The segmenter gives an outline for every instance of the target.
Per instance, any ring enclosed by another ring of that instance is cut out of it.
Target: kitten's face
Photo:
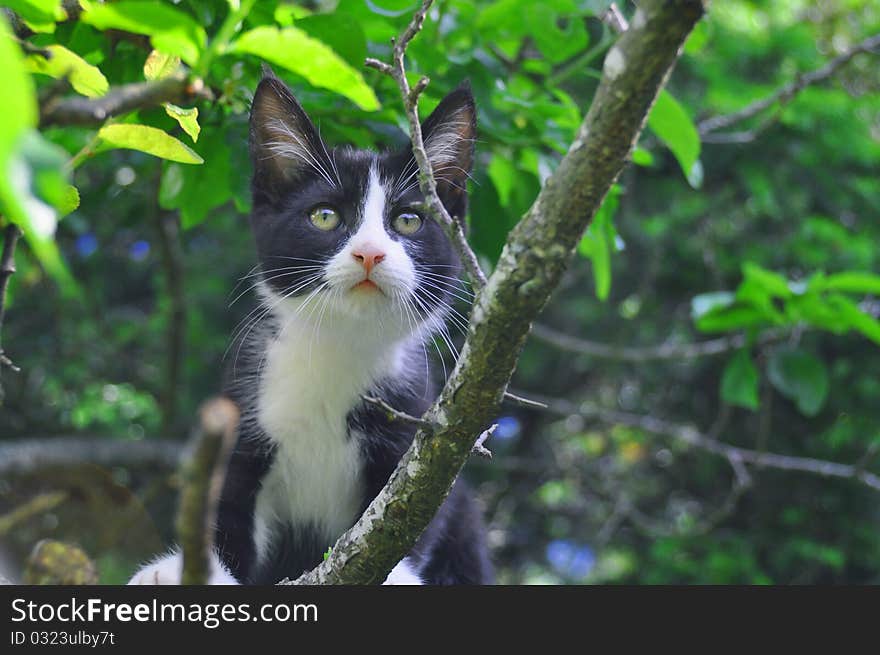
[[[251,116],[251,152],[254,165],[252,222],[264,281],[263,291],[267,305],[307,321],[325,321],[333,314],[386,330],[389,337],[435,328],[458,293],[459,260],[441,228],[423,212],[417,167],[408,148],[402,152],[379,154],[347,148],[328,149],[301,108],[281,81],[268,76],[256,90]],[[473,101],[468,89],[458,89],[446,98],[423,126],[426,149],[438,180],[438,192],[450,214],[463,220],[466,203],[465,183],[471,167],[475,126]]]

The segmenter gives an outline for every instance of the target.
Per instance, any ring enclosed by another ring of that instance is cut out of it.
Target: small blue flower
[[[559,574],[572,579],[582,579],[588,575],[595,565],[595,556],[592,550],[588,546],[567,540],[554,540],[547,545],[546,556],[549,563]]]
[[[86,258],[93,254],[98,249],[98,243],[94,234],[90,233],[86,233],[77,238],[75,244],[76,251],[80,257]]]
[[[497,427],[491,438],[501,441],[504,441],[516,438],[519,434],[521,430],[521,423],[515,416],[504,416],[497,419]]]
[[[138,240],[131,244],[129,248],[129,255],[132,260],[137,261],[142,261],[150,254],[150,244],[144,240]]]

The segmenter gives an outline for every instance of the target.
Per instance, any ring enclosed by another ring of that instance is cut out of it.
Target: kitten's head
[[[250,120],[250,149],[254,167],[252,224],[264,281],[264,301],[310,321],[328,313],[364,321],[364,325],[382,324],[391,338],[435,327],[458,292],[459,261],[442,228],[423,212],[418,171],[410,146],[395,152],[377,153],[345,147],[329,148],[290,91],[281,81],[269,74],[256,89]],[[469,88],[463,85],[448,95],[422,125],[425,148],[438,181],[438,194],[451,216],[463,221],[466,207],[466,182],[472,166],[475,129],[475,108]]]

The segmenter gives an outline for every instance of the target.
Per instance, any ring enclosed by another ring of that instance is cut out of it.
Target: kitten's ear
[[[296,182],[309,170],[320,173],[318,169],[331,170],[326,149],[315,127],[287,86],[268,69],[264,67],[264,76],[255,93],[250,113],[250,151],[254,169],[253,185],[255,190],[274,196],[292,182]]]
[[[445,97],[422,125],[422,134],[427,156],[432,166],[438,187],[438,191],[450,211],[464,198],[466,191],[466,183],[473,165],[476,130],[476,110],[469,83],[465,82]]]

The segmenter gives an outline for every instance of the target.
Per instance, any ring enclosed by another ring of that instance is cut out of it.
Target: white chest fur
[[[347,335],[335,325],[331,336],[315,331],[310,324],[292,323],[269,344],[263,366],[257,412],[260,425],[276,447],[276,456],[258,494],[255,513],[255,538],[258,556],[263,557],[275,526],[310,524],[333,540],[352,524],[360,508],[363,490],[360,445],[357,435],[348,435],[347,414],[375,380],[395,373],[400,365],[399,349],[379,333],[356,326]]]

